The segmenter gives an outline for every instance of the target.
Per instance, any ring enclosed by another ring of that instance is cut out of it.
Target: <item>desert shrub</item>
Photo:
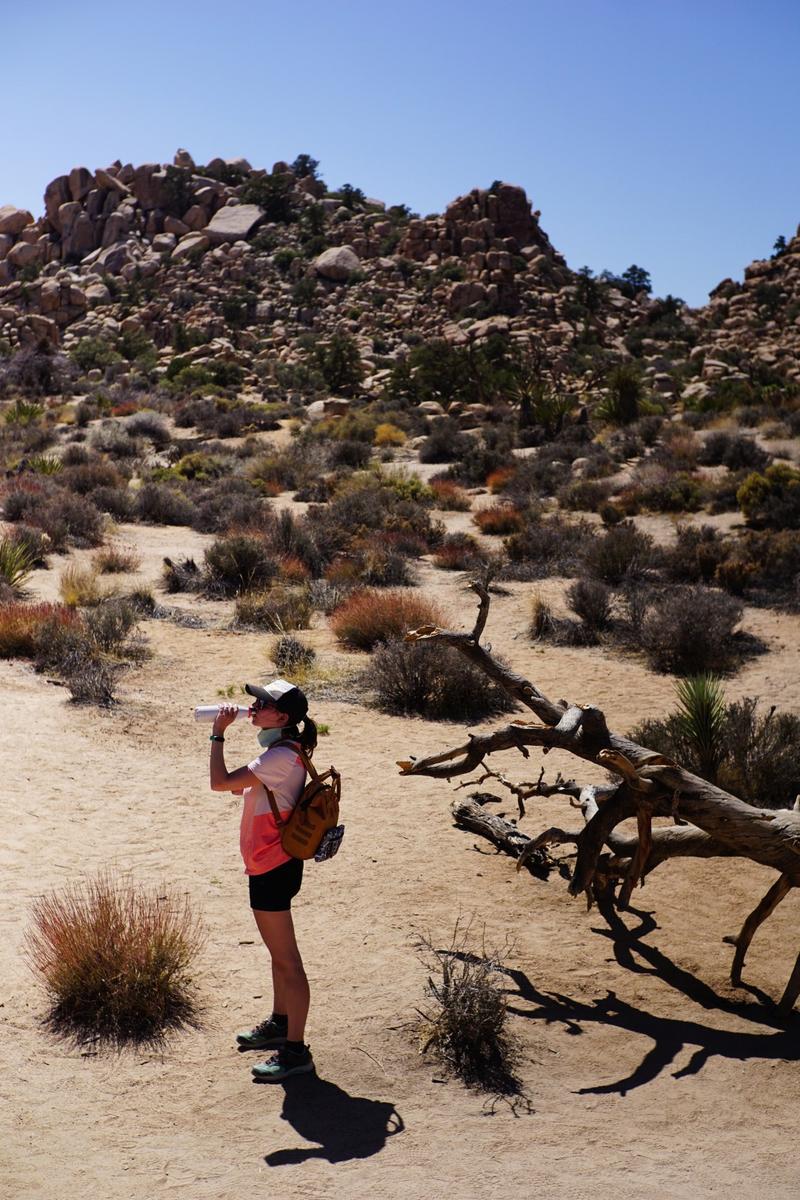
[[[370,650],[379,643],[399,638],[408,630],[426,624],[443,624],[443,615],[437,605],[422,596],[417,596],[398,590],[379,591],[374,589],[360,589],[347,597],[331,616],[330,623],[335,636],[346,645],[353,649]]]
[[[530,637],[534,640],[544,640],[551,636],[555,626],[551,607],[540,592],[536,591],[531,595],[530,610],[530,617],[528,629]]]
[[[738,489],[737,500],[747,521],[758,528],[793,529],[800,527],[800,471],[783,463],[772,463],[762,474],[755,472],[749,475]]]
[[[172,525],[191,525],[195,514],[195,508],[185,495],[163,484],[151,482],[143,484],[136,494],[135,511],[137,519],[146,523]]]
[[[98,604],[107,595],[100,582],[97,569],[93,565],[74,562],[67,565],[62,572],[59,582],[59,593],[63,602],[71,608],[92,606]]]
[[[382,422],[376,426],[374,436],[374,444],[378,447],[390,447],[403,445],[406,440],[406,435],[402,429],[390,422]]]
[[[631,483],[622,489],[617,498],[617,503],[631,516],[642,510],[657,512],[685,512],[698,511],[704,500],[704,490],[702,481],[693,475],[680,471],[675,472],[656,464],[648,465],[637,470]]]
[[[372,531],[381,531],[394,541],[395,547],[399,549],[398,536],[415,536],[419,548],[435,549],[445,532],[441,523],[432,519],[428,505],[403,494],[403,481],[388,477],[375,476],[372,472],[353,476],[340,486],[332,500],[325,507],[309,509],[306,519],[306,527],[313,530],[313,539],[322,562],[330,561],[338,554],[349,551],[352,542],[362,539]]]
[[[119,663],[109,661],[93,650],[90,644],[85,646],[76,643],[72,653],[65,655],[59,663],[57,669],[62,676],[74,702],[92,704],[108,709],[115,703],[118,678],[121,668]]]
[[[764,589],[782,595],[795,588],[800,577],[800,537],[793,531],[749,531],[737,539],[728,556],[716,569],[715,582],[736,594],[741,594],[751,589]]]
[[[60,474],[59,482],[61,486],[78,495],[91,495],[98,487],[109,487],[118,488],[125,482],[120,472],[114,464],[106,461],[94,459],[84,464],[65,467]]]
[[[684,705],[662,719],[649,719],[637,726],[629,735],[636,741],[679,762],[689,770],[708,779],[749,803],[760,807],[791,808],[800,789],[800,717],[791,713],[780,713],[773,707],[766,710],[759,707],[757,698],[748,697],[728,705],[721,695],[703,720],[688,719]]]
[[[181,479],[205,482],[218,479],[230,474],[230,460],[219,455],[212,454],[207,451],[194,451],[180,457],[170,470],[170,474]]]
[[[129,573],[137,571],[141,565],[141,556],[135,546],[118,543],[112,543],[97,550],[93,557],[93,564],[98,573],[104,574]]]
[[[21,520],[25,523],[40,530],[48,536],[53,552],[61,552],[71,545],[82,547],[99,545],[103,539],[103,519],[95,506],[88,498],[71,495],[58,487],[48,493],[25,489],[11,491],[5,496],[4,515],[6,520],[12,522]]]
[[[679,525],[676,532],[676,543],[671,549],[662,551],[662,562],[666,576],[676,582],[701,583],[711,583],[719,566],[724,561],[728,551],[717,531],[713,527],[704,525],[699,526]]]
[[[310,623],[312,608],[308,593],[305,588],[291,588],[278,585],[267,591],[254,591],[246,592],[238,596],[235,607],[235,623],[239,626],[282,632],[308,628]]]
[[[168,593],[192,592],[201,590],[203,586],[203,576],[197,564],[193,558],[185,558],[175,561],[166,556],[163,561],[161,581],[164,588]]]
[[[468,942],[469,927],[463,929],[457,924],[449,949],[436,949],[428,937],[419,940],[427,971],[426,998],[429,1006],[422,1012],[422,1052],[432,1051],[444,1066],[468,1085],[501,1094],[515,1093],[519,1086],[514,1074],[516,1047],[507,1028],[505,973],[500,956],[495,952],[487,952],[484,944],[478,954],[470,949]]]
[[[607,630],[611,622],[611,591],[601,580],[591,579],[579,579],[570,585],[566,593],[567,602],[571,610],[577,615],[592,638]]]
[[[558,514],[546,519],[530,512],[524,529],[506,538],[504,546],[511,565],[507,573],[519,575],[521,571],[528,577],[561,571],[566,572],[574,571],[594,536],[593,528],[583,521],[567,521]]]
[[[421,463],[441,463],[458,461],[470,453],[475,444],[475,437],[462,431],[454,418],[445,417],[437,420],[430,432],[420,446],[418,456]]]
[[[246,535],[230,535],[216,540],[205,552],[204,572],[207,590],[212,594],[224,596],[235,596],[254,589],[266,589],[278,574],[278,566],[275,560],[268,552],[264,540]]]
[[[352,543],[347,556],[332,563],[325,574],[334,581],[337,577],[337,562],[348,568],[343,572],[339,571],[338,576],[346,581],[351,580],[372,587],[389,587],[412,586],[416,581],[407,559],[394,542],[383,536],[374,534]]]
[[[96,488],[91,495],[92,502],[99,511],[105,513],[120,521],[128,521],[133,519],[136,507],[133,495],[125,486],[115,487],[108,487],[102,486]]]
[[[25,604],[19,600],[0,604],[0,658],[32,658],[36,656],[40,641],[51,638],[57,627],[72,630],[80,626],[80,617],[73,611],[60,604],[43,603]]]
[[[325,559],[318,546],[309,523],[296,517],[287,509],[282,509],[269,531],[270,541],[273,549],[282,557],[291,557],[301,562],[315,576],[319,575],[323,568]]]
[[[142,447],[138,439],[130,435],[128,428],[120,420],[107,420],[101,426],[92,430],[90,437],[91,446],[94,450],[113,458],[125,459],[138,457],[141,453]]]
[[[197,1008],[194,963],[202,943],[201,928],[186,898],[164,893],[163,887],[150,893],[106,873],[39,898],[34,904],[25,948],[30,961],[43,982],[50,1002],[49,1025],[61,1033],[115,1043],[157,1041],[167,1029],[197,1024]]]
[[[165,420],[161,415],[149,410],[139,410],[127,419],[126,426],[129,436],[136,438],[143,438],[149,441],[158,449],[162,449],[172,441],[172,436]]]
[[[473,522],[482,533],[489,535],[503,535],[510,534],[520,531],[524,526],[525,520],[523,514],[517,509],[511,505],[503,504],[496,505],[478,510],[472,517]]]
[[[343,604],[351,589],[346,585],[321,578],[310,580],[307,586],[307,592],[312,609],[328,616]]]
[[[226,533],[233,530],[260,529],[266,526],[270,512],[267,501],[255,493],[245,481],[229,478],[206,490],[196,502],[191,523],[192,528],[200,532]]]
[[[270,658],[279,672],[290,675],[298,670],[309,667],[316,657],[315,650],[298,639],[288,634],[284,634],[275,640],[270,649]]]
[[[761,471],[768,464],[770,457],[757,443],[754,438],[732,433],[719,431],[710,433],[703,443],[699,458],[701,464],[710,466],[723,465],[732,470],[748,469]]]
[[[371,456],[370,446],[363,442],[352,439],[338,439],[330,443],[327,449],[328,464],[330,469],[345,468],[356,470],[366,468]]]
[[[435,506],[446,511],[468,511],[471,507],[471,500],[467,492],[452,481],[443,479],[438,479],[430,481],[430,487],[435,499]]]
[[[486,564],[487,560],[487,554],[479,545],[476,539],[467,533],[460,532],[446,535],[434,555],[433,561],[437,567],[447,570],[474,570]]]
[[[127,640],[138,625],[139,614],[135,605],[125,598],[109,598],[84,615],[84,625],[89,637],[100,652],[107,655],[116,655],[129,661],[133,658],[144,657],[142,643],[137,643],[135,647]]]
[[[557,496],[560,506],[566,510],[596,512],[607,499],[611,490],[611,485],[601,480],[586,478],[574,480],[558,489]]]
[[[733,662],[736,647],[732,637],[742,615],[742,607],[733,597],[698,586],[676,587],[662,595],[647,612],[641,623],[640,643],[652,669],[679,674],[694,674],[705,671],[719,672],[728,669]]]
[[[607,529],[603,534],[586,543],[583,553],[583,561],[588,571],[597,578],[608,584],[617,586],[628,580],[642,577],[656,563],[656,553],[652,537],[636,529],[632,522],[627,521]]]
[[[279,578],[283,582],[289,584],[305,584],[310,580],[311,576],[309,569],[304,562],[295,556],[285,555],[278,559]]]
[[[383,711],[404,715],[416,715],[431,720],[456,720],[472,722],[515,709],[514,701],[453,647],[421,644],[393,640],[384,642],[375,650],[370,665],[368,679],[376,692],[378,705]]]
[[[18,594],[22,591],[32,571],[36,560],[34,552],[25,543],[10,536],[3,536],[0,540],[0,581],[8,587],[13,593]]]

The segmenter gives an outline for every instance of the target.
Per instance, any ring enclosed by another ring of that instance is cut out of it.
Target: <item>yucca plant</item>
[[[38,421],[44,412],[43,405],[18,398],[11,407],[6,410],[4,416],[6,424],[15,424],[26,427]]]
[[[11,588],[15,594],[19,594],[30,576],[35,562],[35,556],[30,547],[9,537],[3,537],[0,541],[0,580]]]
[[[675,688],[678,701],[678,709],[675,715],[679,731],[692,747],[701,774],[712,783],[716,783],[719,770],[724,754],[724,738],[727,712],[722,684],[718,677],[710,673],[702,673],[678,681]]]
[[[60,473],[63,469],[63,462],[59,457],[52,455],[39,454],[30,456],[28,460],[28,468],[36,474],[49,476]]]

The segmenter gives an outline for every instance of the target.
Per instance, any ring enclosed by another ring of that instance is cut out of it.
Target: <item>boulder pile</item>
[[[264,364],[300,364],[309,335],[322,340],[344,331],[358,344],[367,392],[421,339],[442,338],[458,344],[496,331],[524,345],[536,341],[559,363],[593,351],[626,359],[633,343],[654,390],[675,395],[686,359],[694,389],[723,373],[735,377],[743,371],[742,354],[789,377],[800,378],[800,240],[794,239],[776,259],[750,265],[742,285],[726,280],[716,288],[704,310],[680,309],[679,336],[649,334],[663,312],[644,290],[633,294],[572,271],[550,242],[522,188],[499,181],[455,199],[442,214],[419,219],[402,206],[388,207],[352,188],[330,192],[314,174],[278,161],[268,173],[240,158],[197,165],[186,150],[178,150],[171,164],[113,164],[92,170],[80,165],[46,185],[42,216],[8,205],[0,208],[0,348],[44,341],[69,347],[82,338],[144,334],[158,351],[158,372],[165,372],[176,354],[198,363],[221,357],[242,367],[246,382],[256,382]]]

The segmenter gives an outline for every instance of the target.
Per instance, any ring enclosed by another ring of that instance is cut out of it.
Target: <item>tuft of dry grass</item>
[[[43,982],[51,1003],[47,1021],[53,1030],[83,1040],[89,1039],[116,1044],[159,1041],[167,1030],[197,1025],[199,1012],[193,965],[203,942],[203,929],[185,897],[145,890],[106,871],[97,876],[42,896],[34,903],[25,948],[28,960]]]
[[[418,937],[418,951],[429,972],[425,991],[428,1007],[418,1012],[422,1020],[422,1053],[432,1051],[447,1068],[469,1086],[501,1094],[519,1092],[519,1084],[514,1071],[518,1049],[507,1028],[507,1007],[502,984],[505,972],[500,954],[486,949],[484,932],[478,953],[470,949],[470,923],[463,925],[460,919],[456,923],[450,946],[437,949],[428,936]]]
[[[112,591],[101,584],[96,566],[71,563],[65,567],[59,580],[59,594],[63,602],[70,608],[96,606],[111,595]]]
[[[128,544],[112,543],[97,550],[93,557],[93,565],[99,574],[131,573],[137,571],[141,565],[141,557],[135,546]]]
[[[331,615],[330,623],[335,636],[346,645],[354,649],[371,650],[376,644],[401,637],[409,630],[425,624],[443,625],[444,621],[443,613],[437,605],[424,597],[399,590],[382,590],[366,588],[352,592]]]

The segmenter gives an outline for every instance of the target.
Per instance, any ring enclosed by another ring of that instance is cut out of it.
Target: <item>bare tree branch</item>
[[[542,773],[537,784],[513,784],[484,763],[489,755],[514,748],[528,758],[530,747],[538,747],[545,754],[557,748],[613,772],[620,780],[614,787],[581,789],[580,796],[586,824],[581,831],[571,832],[554,827],[521,844],[519,831],[503,835],[513,843],[519,867],[551,843],[574,843],[577,849],[569,893],[607,897],[610,878],[623,876],[616,906],[625,908],[633,891],[658,864],[675,857],[741,856],[777,870],[781,877],[751,914],[739,936],[731,977],[738,984],[747,947],[754,933],[789,891],[800,884],[800,810],[757,809],[648,749],[608,729],[603,712],[594,706],[550,700],[530,682],[493,657],[480,643],[488,615],[490,599],[486,584],[474,580],[471,585],[479,598],[479,610],[472,634],[460,633],[429,626],[407,633],[407,641],[438,642],[454,646],[542,723],[516,720],[489,734],[471,735],[467,743],[419,760],[411,756],[399,763],[402,774],[448,779],[482,768],[482,779],[493,777],[515,794],[523,815],[524,800],[535,794],[555,794],[555,789],[546,792]],[[790,1009],[800,995],[800,956],[781,1000],[782,1010]],[[617,832],[617,826],[629,817],[637,820],[637,836]],[[653,827],[653,819],[668,817],[679,823],[671,828]],[[577,784],[556,789],[574,797]],[[494,827],[492,839],[498,846],[499,827]]]

